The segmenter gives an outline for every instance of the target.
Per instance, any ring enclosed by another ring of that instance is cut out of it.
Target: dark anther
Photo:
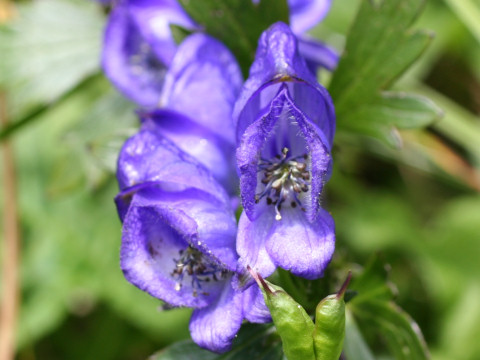
[[[175,279],[175,290],[180,291],[182,288],[184,278],[186,274],[191,277],[192,294],[195,298],[199,294],[208,294],[203,291],[199,292],[202,288],[202,282],[208,283],[212,280],[217,281],[226,277],[229,272],[221,267],[221,266],[201,252],[191,246],[190,246],[184,250],[179,250],[180,259],[174,259],[175,267],[170,275]]]

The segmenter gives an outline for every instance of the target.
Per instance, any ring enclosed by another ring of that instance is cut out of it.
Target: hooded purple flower
[[[232,117],[233,106],[240,92],[243,81],[240,69],[235,59],[228,49],[218,41],[209,36],[202,34],[193,34],[185,39],[179,47],[165,78],[165,83],[161,97],[161,104],[164,108],[149,112],[140,112],[144,124],[174,142],[177,146],[197,159],[211,171],[215,177],[232,195],[236,193],[238,184],[234,162],[235,140],[234,127]]]
[[[237,255],[235,249],[236,225],[229,197],[207,169],[190,156],[147,126],[143,126],[140,132],[125,143],[119,157],[117,176],[121,192],[116,198],[117,209],[123,224],[121,252],[121,267],[127,280],[141,289],[173,306],[183,306],[195,308],[190,323],[190,330],[193,340],[201,346],[213,351],[220,352],[227,351],[244,318],[258,322],[268,321],[269,317],[258,288],[252,287],[243,292],[232,289],[231,280],[237,266]]]
[[[155,107],[158,103],[166,71],[172,60],[176,50],[176,46],[170,28],[171,24],[179,25],[187,28],[192,28],[193,24],[176,0],[121,0],[110,15],[105,33],[102,60],[104,70],[107,76],[122,93],[140,105],[148,107]]]
[[[331,151],[335,127],[334,109],[330,96],[308,69],[304,60],[298,53],[297,40],[288,26],[282,23],[276,23],[263,33],[259,41],[256,57],[240,97],[235,106],[234,116],[237,134],[237,159],[240,175],[240,184],[244,212],[240,218],[237,243],[241,266],[249,265],[265,277],[270,275],[278,266],[300,276],[311,279],[321,277],[334,252],[334,223],[332,217],[319,205],[323,187],[331,172]]]

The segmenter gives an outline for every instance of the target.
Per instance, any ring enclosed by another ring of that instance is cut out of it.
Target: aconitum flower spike
[[[334,223],[331,215],[320,206],[322,189],[331,172],[331,151],[335,127],[335,117],[333,104],[328,93],[317,81],[298,52],[297,39],[286,24],[276,23],[263,33],[259,41],[255,60],[234,111],[237,135],[237,163],[240,175],[240,185],[244,212],[240,218],[237,243],[241,267],[249,265],[265,277],[270,275],[277,266],[288,270],[297,275],[311,279],[321,277],[334,252]]]
[[[171,32],[170,25],[173,24],[193,29],[193,23],[175,0],[121,0],[114,8],[110,14],[104,37],[102,60],[103,68],[107,76],[118,89],[125,95],[141,106],[148,107],[154,107],[158,105],[166,71],[172,60],[176,50],[176,45]]]
[[[190,324],[190,330],[193,340],[199,345],[212,351],[220,352],[227,351],[244,318],[261,323],[268,320],[267,310],[263,309],[258,288],[252,287],[242,292],[233,288],[231,280],[236,270],[238,257],[235,251],[236,224],[228,195],[204,166],[163,137],[148,128],[142,128],[138,134],[127,140],[119,156],[117,176],[121,192],[115,199],[120,217],[123,223],[121,253],[121,267],[127,280],[141,289],[173,306],[185,306],[194,308]]]

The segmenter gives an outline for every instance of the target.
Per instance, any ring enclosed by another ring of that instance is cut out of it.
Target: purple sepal
[[[290,271],[295,275],[308,279],[315,279],[322,276],[333,255],[335,246],[335,228],[333,219],[327,211],[321,209],[319,216],[313,223],[307,220],[302,212],[287,208],[284,212],[282,221],[276,221],[273,225],[271,236],[266,239],[266,249],[277,266]],[[266,215],[264,221],[272,222],[272,217],[270,212],[270,216]]]
[[[235,291],[230,284],[226,284],[217,299],[208,306],[201,309],[195,309],[192,315],[190,322],[189,329],[193,340],[200,346],[214,352],[221,353],[229,350],[234,337],[240,328],[242,323],[243,317],[242,307],[243,293]]]
[[[166,139],[159,134],[147,128],[142,130],[126,141],[120,153],[117,165],[117,178],[121,191],[146,182],[154,182],[161,181],[171,184],[172,188],[179,190],[192,187],[208,193],[223,203],[229,203],[230,201],[226,192],[223,188],[213,177],[209,171],[194,158],[181,150],[170,141]]]
[[[244,277],[248,265],[254,270],[259,273],[265,278],[271,275],[275,271],[276,266],[267,251],[264,243],[271,233],[272,224],[267,221],[260,221],[260,218],[253,222],[249,220],[244,211],[241,215],[239,220],[236,244],[238,254],[240,258],[238,261],[238,273]],[[253,282],[253,279],[244,284],[235,280],[236,287],[241,288]]]
[[[264,211],[255,221],[250,221],[246,216],[242,216],[239,223],[239,229],[237,237],[237,250],[240,256],[239,264],[249,265],[264,277],[269,277],[277,266],[290,271],[294,274],[309,279],[315,279],[322,276],[325,269],[329,263],[334,252],[335,242],[334,221],[330,214],[322,209],[318,217],[313,223],[307,220],[303,213],[287,207],[282,213],[283,217],[281,221],[276,221],[273,211]]]
[[[238,180],[235,172],[234,155],[234,149],[231,143],[227,142],[224,138],[220,137],[209,129],[191,118],[175,111],[169,110],[159,109],[152,112],[138,112],[142,120],[142,129],[151,131],[159,135],[168,139],[186,153],[190,155],[204,165],[223,186],[229,194],[235,194],[238,184]]]
[[[265,303],[263,295],[260,289],[257,284],[254,284],[244,291],[243,307],[244,309],[244,316],[249,322],[256,323],[262,323],[271,322],[272,320],[269,310]]]
[[[222,43],[205,34],[193,34],[186,38],[179,47],[174,59],[165,78],[165,82],[161,98],[161,106],[177,111],[187,116],[233,146],[235,142],[232,115],[233,106],[241,89],[243,81],[240,69],[233,55]]]
[[[335,130],[335,116],[333,103],[326,89],[318,83],[313,73],[309,70],[305,61],[298,53],[297,39],[286,24],[280,22],[274,24],[261,35],[254,63],[251,67],[249,76],[235,105],[233,115],[236,125],[236,133],[237,143],[240,141],[245,129],[263,113],[267,112],[273,97],[277,94],[279,85],[286,82],[290,89],[291,95],[297,106],[323,131],[328,142],[326,145],[330,150]]]
[[[114,199],[118,214],[122,224],[126,215],[133,199],[133,197],[137,192],[156,184],[155,182],[146,182],[144,183],[138,184],[131,187],[127,188],[119,193]]]
[[[321,21],[329,11],[331,4],[331,0],[288,0],[290,11],[290,25],[294,34],[301,34]]]

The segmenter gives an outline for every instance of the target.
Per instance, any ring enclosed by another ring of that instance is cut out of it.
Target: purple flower
[[[239,67],[234,57],[225,46],[213,38],[203,34],[195,34],[186,38],[179,47],[165,78],[165,84],[162,92],[161,101],[163,108],[150,112],[140,112],[144,125],[161,134],[172,141],[183,150],[196,158],[210,170],[218,181],[233,195],[237,189],[238,180],[235,171],[234,157],[235,145],[234,125],[232,118],[233,107],[241,89],[243,81]]]
[[[119,2],[110,15],[105,33],[102,60],[104,70],[107,76],[122,93],[140,105],[148,107],[154,107],[158,104],[166,70],[172,60],[176,50],[176,46],[169,25],[174,24],[189,28],[193,28],[193,23],[175,0],[124,0]]]
[[[227,193],[214,179],[208,170],[189,155],[145,125],[138,134],[127,140],[120,154],[117,175],[121,191],[115,200],[120,217],[123,223],[121,253],[121,267],[127,280],[141,289],[173,306],[183,306],[195,308],[190,323],[190,330],[193,340],[201,346],[213,351],[220,352],[227,351],[244,318],[258,322],[268,321],[268,313],[261,301],[262,297],[257,287],[252,287],[242,292],[233,288],[231,281],[237,266],[237,255],[235,249],[236,223]]]
[[[240,256],[240,266],[249,265],[265,277],[271,275],[277,266],[288,270],[297,275],[310,279],[321,276],[334,251],[334,223],[332,217],[319,205],[323,187],[331,172],[331,151],[335,127],[334,108],[328,92],[318,83],[298,53],[296,37],[284,23],[276,23],[263,33],[259,41],[256,57],[240,97],[235,106],[234,116],[237,134],[237,161],[239,169],[242,200],[244,211],[240,219],[237,240],[237,250]]]

